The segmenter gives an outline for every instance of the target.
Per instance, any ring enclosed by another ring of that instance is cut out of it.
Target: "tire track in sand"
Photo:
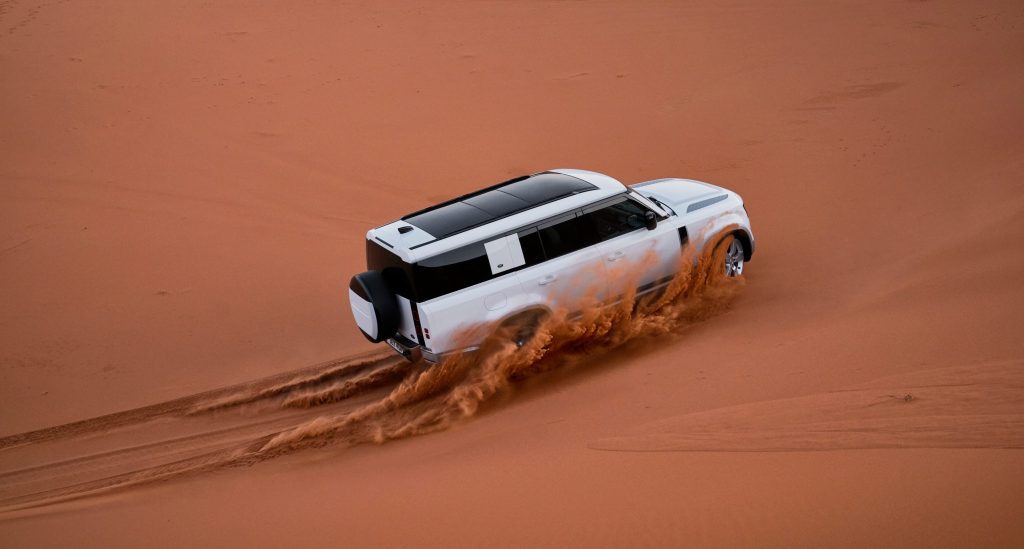
[[[229,465],[245,456],[245,449],[255,444],[260,448],[268,439],[325,413],[336,413],[379,397],[414,366],[398,356],[378,352],[329,361],[306,368],[242,384],[230,386],[140,408],[6,437],[0,440],[0,511],[45,505],[131,485]],[[344,393],[304,405],[288,402],[340,386],[345,388]],[[52,456],[72,456],[50,461]]]
[[[375,365],[397,362],[390,353],[374,352],[325,362],[298,370],[272,376],[258,380],[220,388],[152,405],[12,435],[0,438],[0,451],[21,445],[42,442],[53,439],[71,437],[128,426],[154,420],[166,416],[194,414],[221,408],[226,408],[254,402],[260,399],[276,396],[299,388],[312,386],[323,382],[353,374]]]

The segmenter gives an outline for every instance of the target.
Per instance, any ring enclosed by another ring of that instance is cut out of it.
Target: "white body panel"
[[[629,286],[650,290],[656,282],[669,276],[678,268],[681,248],[677,226],[670,223],[662,222],[653,230],[641,229],[598,244],[607,269],[609,283],[608,298],[617,298],[625,294],[630,290]]]
[[[655,198],[671,208],[676,214],[669,221],[678,226],[686,226],[691,244],[697,245],[697,251],[702,250],[705,244],[720,232],[730,227],[744,231],[753,245],[754,239],[749,220],[741,199],[738,194],[708,183],[686,179],[661,179],[630,186],[636,191],[646,196]],[[705,202],[713,202],[705,206],[689,211],[694,206],[699,206]]]
[[[574,312],[590,301],[601,302],[607,299],[608,286],[607,273],[602,251],[598,246],[592,246],[578,251],[555,258],[518,272],[517,276],[521,283],[523,293],[514,302],[518,311],[534,308],[553,310],[564,307]]]
[[[511,301],[522,295],[520,283],[515,273],[509,273],[484,283],[419,304],[419,309],[421,324],[425,334],[429,333],[430,337],[424,339],[424,346],[426,351],[438,354],[449,353],[456,350],[476,347],[480,341],[471,337],[468,331],[474,327],[496,321],[509,315]]]
[[[376,317],[372,303],[362,298],[350,289],[348,293],[349,295],[350,306],[356,323],[359,328],[368,334],[375,335],[377,332],[377,324]]]
[[[485,243],[485,248],[492,274],[496,274],[510,270],[521,266],[525,264],[525,260],[524,255],[519,238],[514,233],[513,234],[491,241]]]

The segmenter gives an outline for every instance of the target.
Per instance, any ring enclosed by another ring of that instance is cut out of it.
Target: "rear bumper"
[[[395,336],[384,341],[400,355],[404,357],[411,362],[415,362],[424,357],[424,353],[421,349],[419,345],[399,335]]]
[[[443,355],[436,354],[432,352],[421,349],[421,353],[422,359],[433,364],[437,364],[443,359]]]
[[[439,363],[447,357],[458,354],[463,354],[474,353],[479,350],[479,347],[473,346],[475,347],[470,347],[442,353],[434,353],[425,349],[420,350],[422,359],[433,364]]]
[[[446,357],[460,353],[469,353],[477,351],[480,348],[475,346],[441,353],[435,353],[426,349],[414,342],[397,334],[396,336],[385,341],[393,350],[410,361],[415,362],[422,360],[435,364],[439,363]]]

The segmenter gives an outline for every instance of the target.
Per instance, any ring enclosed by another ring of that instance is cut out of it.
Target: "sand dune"
[[[1013,362],[921,371],[876,381],[862,388],[852,388],[816,395],[748,404],[661,420],[641,430],[643,434],[603,439],[590,446],[597,449],[621,451],[807,451],[884,448],[1024,448],[1024,368],[1018,360]]]
[[[884,2],[494,3],[431,2],[291,4],[72,2],[0,1],[0,403],[0,546],[636,546],[1019,546],[1024,544],[1021,403],[1024,205],[1024,12],[1017,1]],[[760,241],[739,290],[675,330],[624,330],[524,366],[500,354],[486,367],[463,365],[429,371],[377,353],[356,331],[344,303],[344,280],[362,268],[365,229],[442,199],[515,175],[558,166],[597,169],[628,182],[671,176],[709,180],[742,193]]]

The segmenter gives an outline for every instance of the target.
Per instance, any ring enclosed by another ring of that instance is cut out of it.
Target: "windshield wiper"
[[[652,196],[648,196],[647,198],[652,201],[664,210],[671,213],[671,214],[675,214],[676,212],[661,201],[656,198]]]

